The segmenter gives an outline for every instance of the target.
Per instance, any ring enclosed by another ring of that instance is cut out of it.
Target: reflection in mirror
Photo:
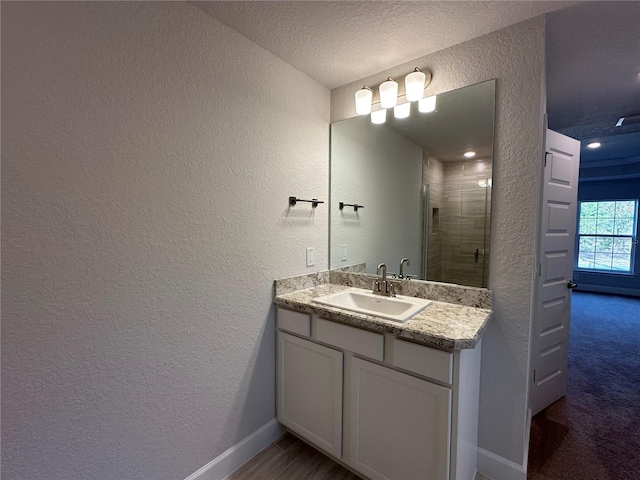
[[[399,275],[401,259],[408,258],[411,264],[403,266],[403,273],[425,280],[481,287],[488,286],[489,242],[491,203],[495,85],[494,80],[438,95],[436,112],[420,113],[413,103],[410,117],[403,119],[387,118],[387,124],[373,125],[368,116],[354,117],[331,125],[331,202],[330,267],[375,274],[378,263],[386,263],[389,272]],[[352,207],[339,208],[339,202],[364,206],[356,210]],[[474,152],[473,157],[464,157],[466,152]]]

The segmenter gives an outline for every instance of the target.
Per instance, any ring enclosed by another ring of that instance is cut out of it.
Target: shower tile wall
[[[487,286],[487,274],[488,268],[484,268],[485,255],[489,251],[484,249],[488,242],[488,226],[485,221],[487,208],[490,208],[490,187],[479,185],[491,177],[491,165],[490,161],[480,159],[461,162],[442,162],[430,155],[424,154],[423,179],[429,185],[431,196],[431,223],[429,235],[430,246],[428,260],[434,264],[428,263],[428,280],[476,286]],[[478,262],[475,262],[475,249],[478,249]]]
[[[442,274],[441,270],[442,254],[441,249],[443,233],[440,214],[442,213],[442,201],[444,190],[444,174],[443,163],[436,157],[424,149],[423,154],[423,183],[429,185],[429,212],[427,212],[429,225],[428,234],[427,265],[427,279],[430,280],[440,281]]]

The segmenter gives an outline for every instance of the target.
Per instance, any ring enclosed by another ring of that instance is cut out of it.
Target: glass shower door
[[[428,280],[480,287],[488,287],[488,273],[489,219],[491,192],[490,182],[472,182],[466,181],[423,186],[423,229],[423,247],[422,277]]]

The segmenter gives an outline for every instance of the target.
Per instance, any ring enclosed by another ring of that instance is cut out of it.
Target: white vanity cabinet
[[[278,419],[281,423],[337,458],[341,458],[342,450],[343,356],[342,352],[278,331],[277,392],[277,403]]]
[[[476,472],[477,422],[479,395],[480,347],[453,352],[440,350],[407,341],[388,333],[374,332],[277,307],[277,419],[295,433],[371,480],[386,479],[473,480]]]
[[[354,468],[373,480],[422,479],[448,479],[451,411],[451,389],[355,357],[351,363],[351,462]]]

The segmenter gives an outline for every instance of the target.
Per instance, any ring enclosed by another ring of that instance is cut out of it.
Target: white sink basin
[[[353,288],[345,290],[313,299],[314,302],[334,307],[348,310],[369,315],[376,316],[404,323],[433,302],[429,300],[404,296],[389,297],[376,295],[366,290]]]

